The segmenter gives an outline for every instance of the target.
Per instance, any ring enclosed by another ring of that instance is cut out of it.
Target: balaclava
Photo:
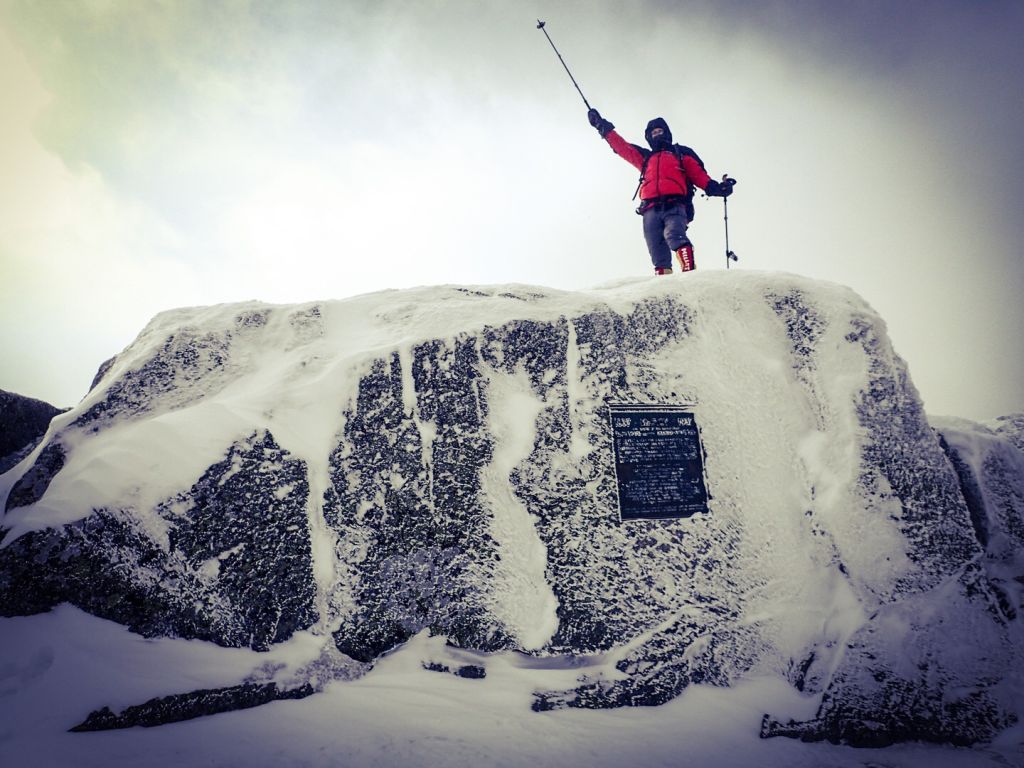
[[[651,120],[648,124],[645,131],[645,137],[648,143],[654,151],[660,151],[666,149],[672,145],[672,135],[668,125],[663,118],[658,117]],[[652,139],[651,134],[652,129],[660,127],[664,132],[654,139]]]

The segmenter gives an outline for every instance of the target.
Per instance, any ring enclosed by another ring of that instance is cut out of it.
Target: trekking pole
[[[559,59],[580,95],[589,111],[591,108],[579,86],[558,50],[551,39],[545,28],[546,22],[539,20],[538,19],[537,28],[543,31],[548,40]]]
[[[726,195],[723,199],[724,212],[725,234],[726,263],[727,271],[730,267],[730,261],[738,261],[738,257],[729,247],[728,216],[728,198]],[[723,182],[727,182],[728,178],[727,174],[723,176]]]

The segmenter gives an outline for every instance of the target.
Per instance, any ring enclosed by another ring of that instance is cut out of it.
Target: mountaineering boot
[[[692,244],[688,243],[675,250],[680,265],[681,271],[684,272],[695,270],[695,265],[694,250]]]
[[[672,274],[673,272],[672,267],[655,267],[655,275],[661,275]]]

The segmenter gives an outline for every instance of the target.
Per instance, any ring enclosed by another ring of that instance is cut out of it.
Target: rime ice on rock
[[[377,659],[425,630],[481,654],[515,652],[585,661],[574,686],[537,693],[533,708],[632,706],[665,703],[694,683],[727,686],[749,675],[777,675],[821,704],[812,721],[784,724],[766,716],[763,733],[873,744],[912,738],[967,743],[989,738],[1013,719],[1003,689],[1021,665],[1019,553],[1024,536],[1019,418],[1006,420],[978,437],[975,427],[933,431],[881,319],[844,288],[789,276],[742,273],[691,275],[685,282],[642,280],[578,294],[528,288],[423,288],[295,307],[252,304],[182,310],[159,315],[130,347],[107,365],[81,406],[57,418],[34,455],[0,480],[5,513],[0,558],[0,612],[9,616],[39,612],[65,601],[151,636],[172,635],[264,650],[306,629],[324,640],[323,660],[302,679],[241,681],[237,687],[157,700],[123,715],[98,711],[89,727],[159,721],[167,707],[181,715],[309,693],[331,678],[364,673]],[[686,519],[619,521],[607,403],[695,404],[705,452],[709,512]]]

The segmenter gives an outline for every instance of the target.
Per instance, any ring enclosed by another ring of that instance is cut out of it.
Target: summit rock
[[[420,288],[289,307],[253,303],[178,310],[158,315],[127,349],[107,364],[83,403],[56,418],[29,459],[0,479],[3,541],[0,550],[0,614],[25,616],[67,602],[147,636],[174,636],[263,651],[303,630],[323,638],[323,665],[294,674],[266,696],[242,685],[248,702],[311,693],[329,678],[365,675],[378,659],[423,631],[480,654],[516,653],[580,665],[576,686],[536,693],[534,709],[660,705],[694,684],[729,686],[749,676],[776,675],[821,704],[814,720],[780,723],[767,712],[761,733],[873,746],[911,738],[967,744],[990,738],[1017,717],[1007,692],[1021,663],[1021,547],[1024,541],[1024,458],[1014,417],[994,429],[965,423],[934,429],[879,316],[849,289],[789,275],[737,272],[691,275],[685,280],[636,280],[581,293],[524,286]],[[704,443],[709,511],[681,520],[620,520],[608,403],[691,405]],[[94,722],[119,722],[108,712]]]

